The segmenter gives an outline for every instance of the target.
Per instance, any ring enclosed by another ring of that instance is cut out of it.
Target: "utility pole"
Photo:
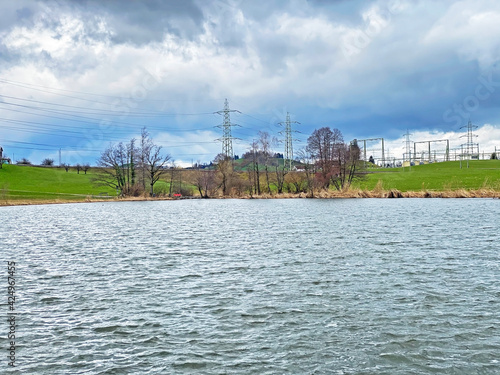
[[[61,147],[59,150],[59,167],[61,167]]]
[[[285,144],[284,159],[284,163],[285,169],[292,170],[293,150],[293,143],[292,134],[293,132],[291,124],[295,123],[300,124],[299,122],[290,120],[290,115],[288,111],[286,117],[286,122],[281,122],[278,124],[283,125],[284,123],[285,129],[284,131],[285,135]],[[279,134],[283,134],[282,130]]]
[[[364,162],[364,168],[366,168],[366,139],[364,139],[363,142],[363,146]]]
[[[411,171],[411,162],[412,158],[411,149],[411,141],[410,136],[413,134],[410,134],[408,128],[406,134],[404,134],[406,139],[405,138],[406,152],[406,157],[409,162],[410,169]]]
[[[238,126],[240,125],[231,123],[230,118],[230,112],[236,112],[241,113],[240,111],[234,110],[229,109],[228,99],[225,99],[224,105],[224,109],[220,111],[215,112],[215,113],[223,116],[223,121],[222,125],[215,126],[223,129],[223,133],[222,138],[217,139],[216,141],[222,141],[222,152],[228,159],[233,160],[234,156],[233,151],[232,140],[236,138],[233,138],[231,132],[231,127]]]
[[[181,173],[182,167],[179,167],[179,194],[182,194],[182,177]]]
[[[384,138],[381,138],[382,148],[382,162],[384,168],[385,166],[385,153],[384,142]]]

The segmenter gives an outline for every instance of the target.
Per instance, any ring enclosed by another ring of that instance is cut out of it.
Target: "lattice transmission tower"
[[[215,113],[223,116],[223,123],[215,127],[223,128],[223,133],[222,137],[217,139],[216,141],[222,141],[222,153],[228,158],[232,160],[234,158],[232,140],[238,138],[232,137],[231,128],[239,125],[231,123],[230,118],[230,113],[235,112],[242,113],[237,110],[233,110],[229,109],[229,105],[226,97],[224,104],[224,109],[220,111],[215,112]]]
[[[292,133],[297,131],[292,131],[292,124],[297,123],[295,124],[300,124],[299,122],[290,120],[290,115],[288,111],[286,117],[286,122],[281,122],[278,124],[286,126],[285,127],[284,131],[279,132],[279,134],[285,134],[285,140],[284,161],[284,165],[286,170],[292,170],[293,150],[293,140]]]
[[[468,125],[461,128],[467,128],[467,134],[460,137],[461,138],[467,138],[467,142],[461,145],[462,149],[462,159],[465,155],[468,159],[475,155],[479,156],[479,144],[474,142],[474,138],[479,137],[473,133],[473,130],[477,129],[477,126],[472,124],[469,119]]]

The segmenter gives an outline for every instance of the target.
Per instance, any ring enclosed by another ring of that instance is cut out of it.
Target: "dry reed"
[[[322,190],[314,192],[314,197],[322,199],[349,198],[500,198],[500,190],[485,187],[474,190],[468,190],[464,189],[435,191],[427,190],[402,192],[396,189],[384,190],[380,181],[373,190],[363,190],[355,188],[346,189],[342,191],[329,190],[329,191]],[[132,197],[100,199],[87,196],[81,200],[66,200],[62,199],[44,200],[31,200],[27,199],[19,200],[9,200],[7,196],[0,200],[0,206],[30,205],[53,204],[75,203],[121,201],[150,201],[175,200],[179,198],[159,197]],[[238,196],[224,196],[214,197],[214,199],[284,199],[309,198],[310,194],[302,192],[298,194],[293,193],[252,195],[247,194]],[[193,197],[193,199],[202,199],[199,197]]]

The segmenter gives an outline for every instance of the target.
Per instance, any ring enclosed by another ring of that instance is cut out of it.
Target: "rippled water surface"
[[[17,374],[428,374],[500,374],[500,200],[409,200],[295,200],[206,200],[77,204],[1,208],[1,259],[17,262],[17,307],[18,311]],[[7,265],[3,261],[3,287],[6,296]],[[5,355],[1,355],[0,372],[8,370]],[[0,331],[6,332],[8,323],[2,323]],[[2,347],[6,347],[6,335],[2,334]]]

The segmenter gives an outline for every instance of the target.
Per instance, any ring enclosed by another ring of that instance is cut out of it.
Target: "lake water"
[[[7,293],[7,261],[16,261],[17,311],[16,372],[20,374],[405,374],[500,374],[500,199],[295,200],[192,200],[153,202],[116,202],[0,208],[2,228],[0,236],[2,295]],[[3,349],[0,372],[10,373]],[[7,322],[3,318],[0,332],[7,332]],[[1,336],[2,348],[7,348],[6,333]],[[3,296],[2,317],[7,308]]]

